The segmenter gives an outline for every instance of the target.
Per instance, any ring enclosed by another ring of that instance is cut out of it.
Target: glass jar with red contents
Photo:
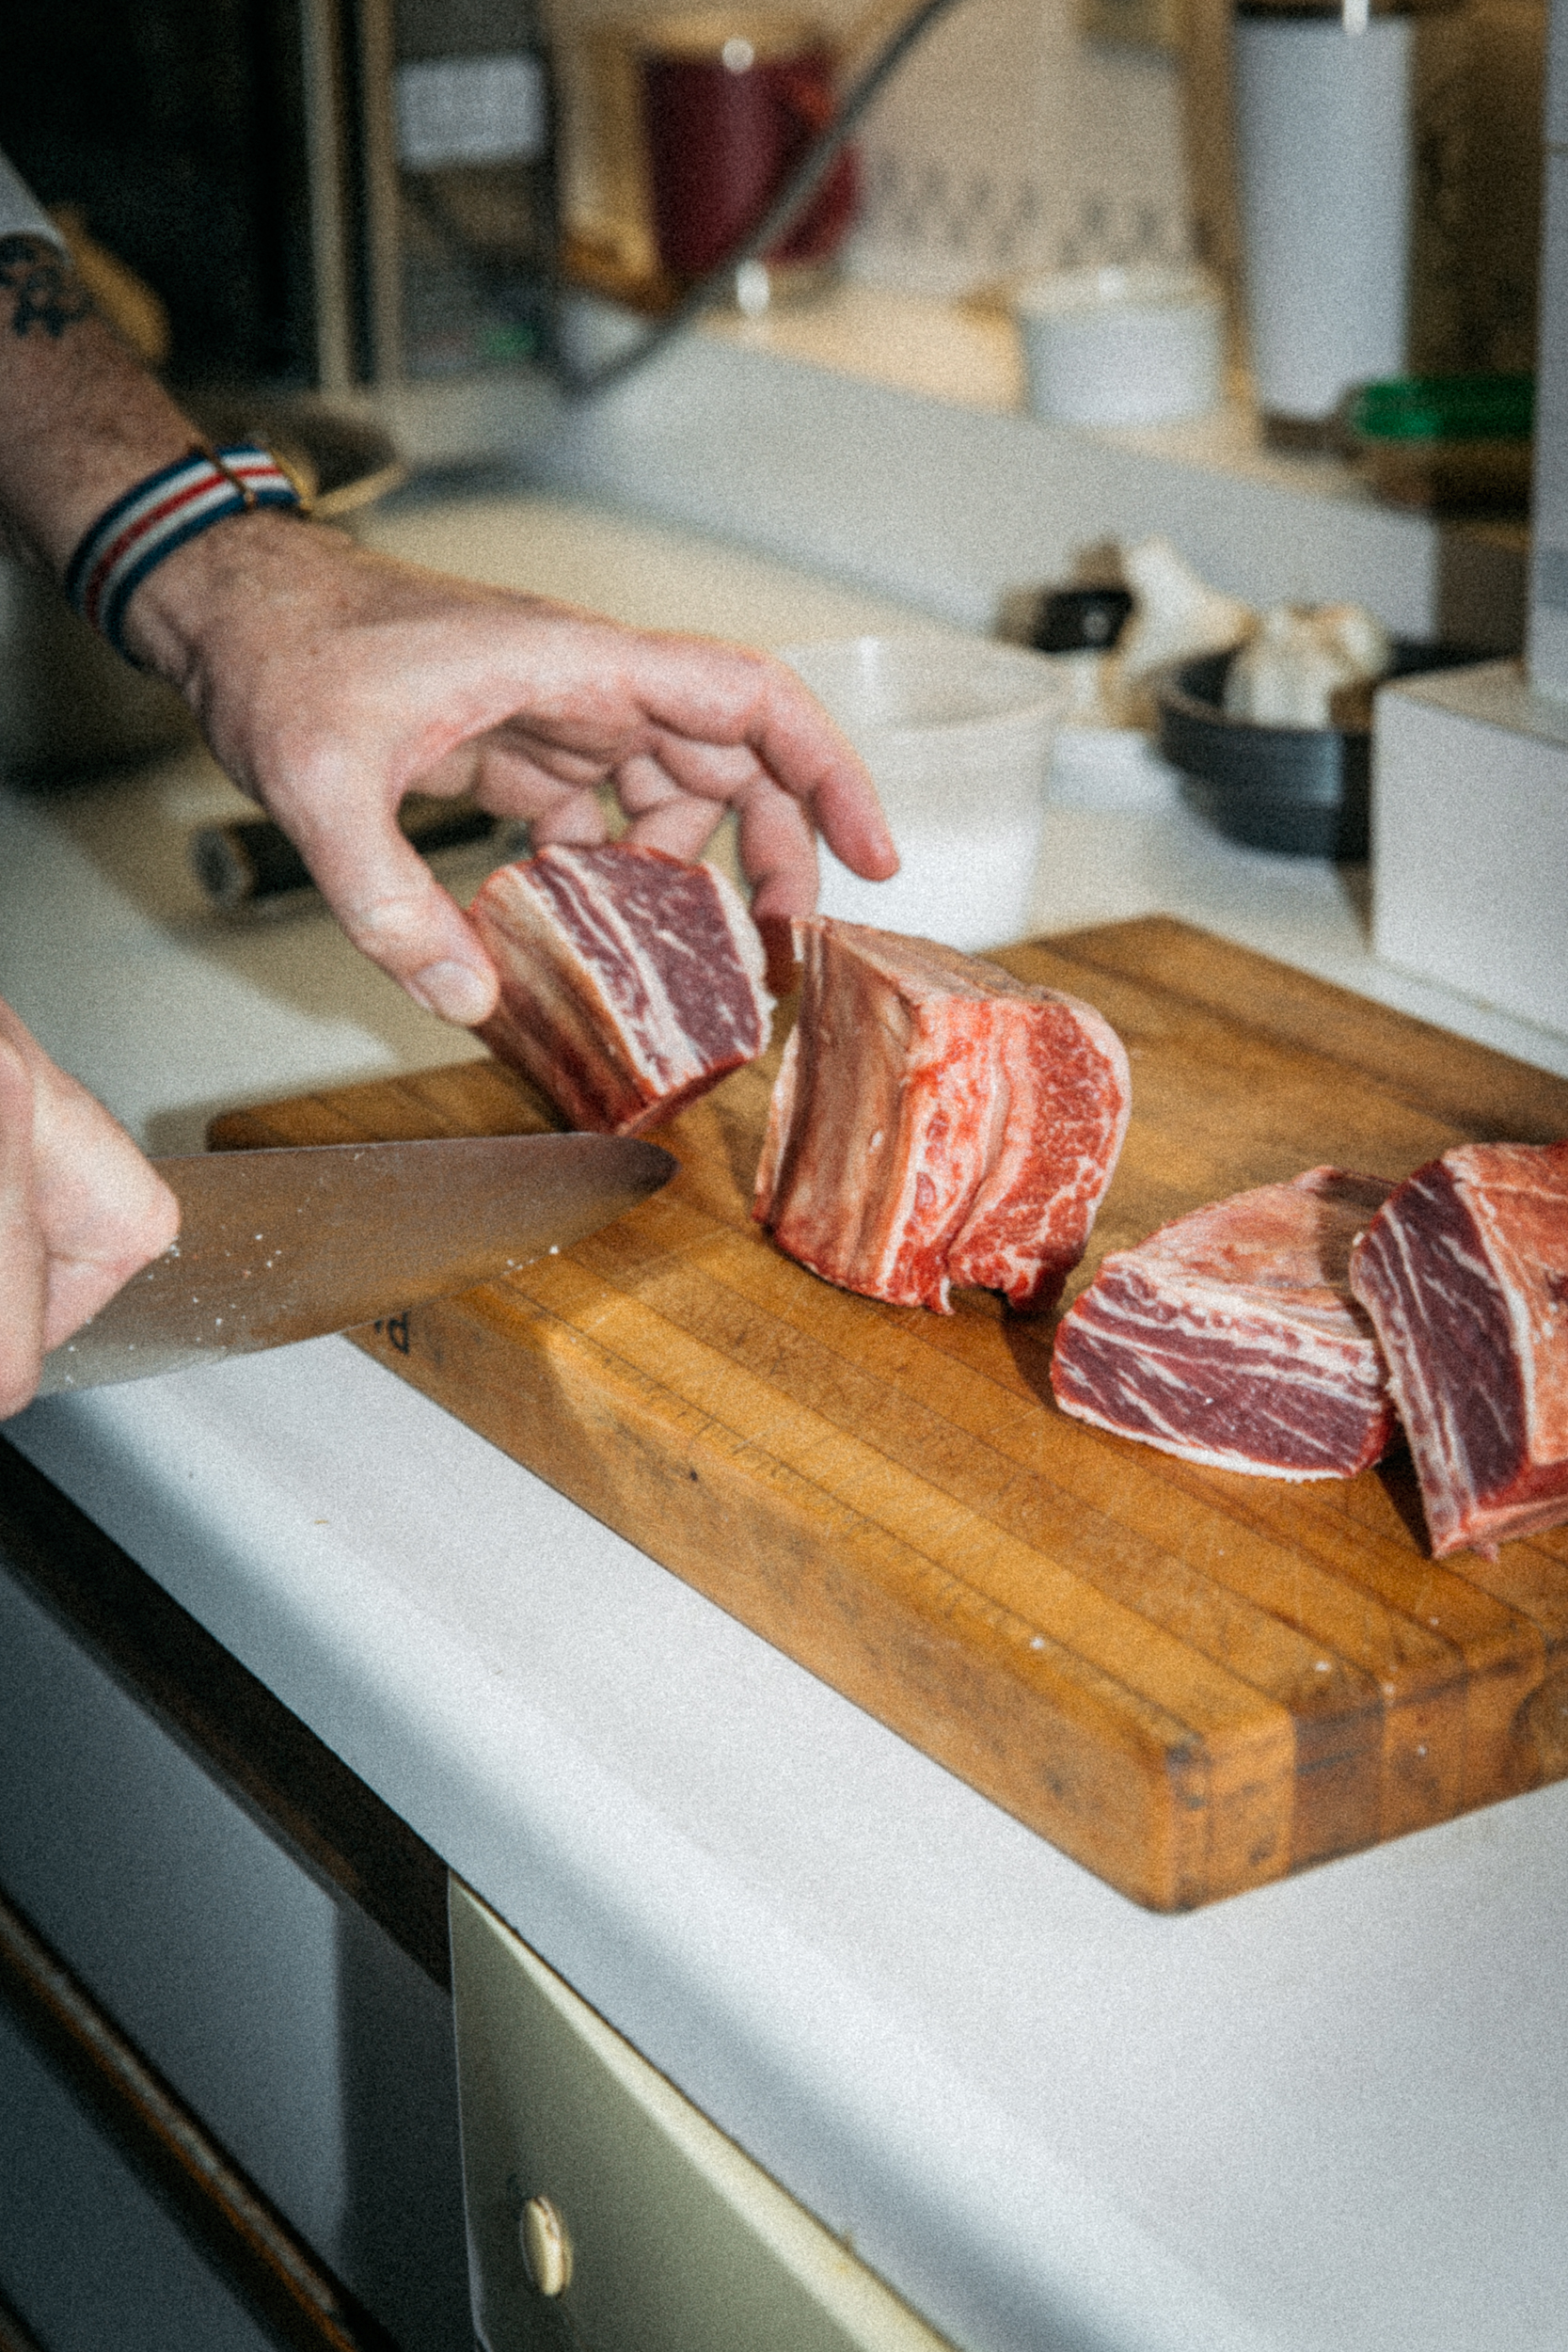
[[[807,19],[712,11],[644,22],[639,32],[641,100],[654,231],[660,265],[675,278],[689,282],[705,274],[745,241],[816,135],[832,120],[835,105],[836,51],[828,35]],[[764,258],[770,269],[816,271],[836,254],[855,216],[859,195],[858,157],[847,148],[798,218]]]

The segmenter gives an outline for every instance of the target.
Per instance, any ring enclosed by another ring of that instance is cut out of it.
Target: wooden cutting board
[[[391,1368],[933,1757],[1141,1903],[1190,1908],[1568,1773],[1568,1530],[1438,1565],[1426,1558],[1419,1504],[1404,1456],[1354,1480],[1301,1486],[1196,1469],[1067,1420],[1049,1398],[1050,1325],[1012,1317],[973,1293],[946,1318],[847,1296],[783,1258],[748,1216],[777,1042],[767,1062],[734,1077],[660,1133],[683,1166],[667,1190],[568,1253],[357,1338]],[[1162,917],[1021,946],[1001,958],[1019,976],[1073,992],[1101,1009],[1129,1047],[1135,1097],[1128,1142],[1070,1299],[1102,1254],[1199,1203],[1328,1161],[1398,1177],[1461,1139],[1568,1136],[1568,1085]],[[486,1060],[270,1105],[216,1121],[218,1146],[530,1130],[559,1123],[526,1083]]]

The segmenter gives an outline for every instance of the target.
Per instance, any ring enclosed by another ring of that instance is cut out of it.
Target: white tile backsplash
[[[853,274],[870,282],[925,294],[958,294],[1005,274],[1100,262],[1182,258],[1192,246],[1191,216],[1181,139],[1180,67],[1167,56],[1088,42],[1079,35],[1069,0],[967,0],[917,49],[868,114],[862,144],[865,171],[864,211],[848,257]]]

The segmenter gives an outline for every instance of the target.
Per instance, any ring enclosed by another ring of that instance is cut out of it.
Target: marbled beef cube
[[[663,1120],[766,1048],[771,1013],[762,942],[735,887],[712,866],[687,863],[654,849],[623,844],[586,848],[551,847],[490,875],[469,912],[502,977],[499,1009],[477,1032],[498,1057],[530,1076],[580,1129],[633,1136]]]
[[[816,916],[794,926],[803,968],[800,1011],[774,1092],[753,1211],[785,1252],[836,1285],[880,1299],[949,1311],[952,1284],[999,1290],[1019,1310],[1048,1310],[1082,1254],[1125,1135],[1131,1095],[1127,1056],[1110,1025],[1089,1006],[932,943]]]
[[[1057,1403],[1071,1416],[1209,1467],[1297,1481],[1354,1475],[1381,1456],[1393,1431],[1385,1368],[1369,1319],[1349,1296],[1348,1265],[1354,1237],[1393,1189],[1386,1180],[1323,1167],[1285,1183],[1252,1189],[1178,1218],[1132,1249],[1109,1255],[1060,1325],[1053,1351],[1052,1384]]]
[[[1548,1145],[1481,1144],[1451,1150],[1401,1184],[1354,1248],[1350,1286],[1373,1321],[1388,1362],[1391,1387],[1415,1460],[1434,1557],[1470,1547],[1491,1555],[1501,1539],[1536,1533],[1568,1518],[1568,1140]]]

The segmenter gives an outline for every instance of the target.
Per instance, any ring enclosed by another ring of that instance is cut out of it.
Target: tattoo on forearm
[[[68,326],[91,313],[90,296],[72,269],[67,254],[45,238],[26,234],[0,236],[0,287],[15,296],[9,323],[12,333],[24,337],[37,327],[57,341]]]

